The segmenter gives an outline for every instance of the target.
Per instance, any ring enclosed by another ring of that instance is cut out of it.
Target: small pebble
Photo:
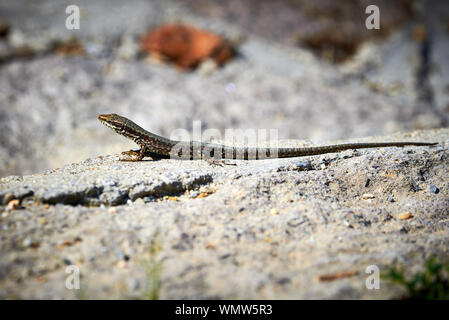
[[[402,213],[398,215],[398,219],[401,220],[406,220],[410,218],[412,216],[410,212],[405,212],[407,213]]]
[[[292,281],[288,278],[285,277],[280,279],[277,281],[278,284],[283,285],[291,282]]]
[[[408,232],[408,230],[404,227],[403,227],[398,231],[402,234],[407,234]]]
[[[116,208],[112,207],[111,206],[108,210],[108,213],[111,214],[115,214],[117,212]]]
[[[195,190],[193,191],[191,191],[189,196],[191,197],[189,198],[195,198],[200,195],[199,191]]]
[[[290,220],[287,223],[288,226],[291,227],[296,227],[306,222],[306,219],[302,218],[294,218]]]
[[[201,192],[201,194],[200,192],[196,198],[198,199],[199,198],[204,198],[208,196],[209,194],[205,192]],[[179,201],[177,200],[176,200],[174,201]]]
[[[310,161],[299,161],[295,163],[295,165],[298,169],[305,170],[312,170],[313,168]]]
[[[395,202],[394,198],[390,196],[388,199],[389,202]]]
[[[122,250],[118,247],[115,249],[115,253],[117,260],[123,260],[125,255]]]
[[[375,195],[367,193],[366,193],[362,195],[361,198],[362,199],[364,200],[373,199],[375,198]]]
[[[365,183],[365,187],[368,187],[370,183],[371,180],[368,178]]]
[[[431,185],[430,188],[430,192],[435,193],[433,194],[438,194],[440,190],[439,189],[439,188],[434,185]]]
[[[33,242],[31,238],[28,237],[26,238],[22,241],[22,246],[26,248],[27,247],[31,246]]]
[[[274,216],[274,215],[278,215],[279,213],[274,207],[272,210],[271,208],[270,214]]]
[[[234,83],[230,82],[231,83],[227,83],[225,87],[225,89],[227,92],[231,92],[235,91],[236,87]]]

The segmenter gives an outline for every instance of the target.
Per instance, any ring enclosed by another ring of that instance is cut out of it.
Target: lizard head
[[[144,130],[135,124],[135,123],[128,119],[119,115],[113,113],[111,114],[102,114],[98,116],[98,120],[102,123],[116,132],[130,139],[134,140],[139,137],[138,130]]]
[[[98,120],[102,123],[108,127],[113,129],[115,131],[119,132],[123,129],[125,124],[129,120],[123,117],[113,113],[111,114],[102,114],[98,116]]]

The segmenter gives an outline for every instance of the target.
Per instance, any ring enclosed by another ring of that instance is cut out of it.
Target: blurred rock
[[[176,24],[168,24],[150,31],[141,38],[141,48],[149,54],[158,55],[174,63],[178,68],[183,69],[194,68],[201,62],[209,58],[213,59],[218,65],[220,65],[231,59],[234,54],[234,50],[224,39],[217,35],[207,31],[198,29],[191,26]]]

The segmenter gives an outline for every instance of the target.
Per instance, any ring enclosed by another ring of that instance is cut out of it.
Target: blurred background
[[[420,129],[447,127],[449,118],[449,1],[307,0],[251,0],[239,1],[183,0],[171,1],[143,0],[49,1],[1,0],[0,8],[0,176],[29,174],[136,146],[111,132],[97,121],[99,113],[117,113],[128,117],[152,132],[167,136],[176,128],[192,130],[192,120],[202,120],[202,130],[233,128],[278,129],[280,139],[308,139],[318,143]],[[368,30],[365,23],[371,14],[365,11],[370,4],[379,7],[380,28]],[[75,25],[73,11],[65,11],[70,4],[79,7],[79,29],[66,28]]]

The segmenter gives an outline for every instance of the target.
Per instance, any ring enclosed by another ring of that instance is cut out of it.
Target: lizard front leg
[[[145,157],[146,151],[146,147],[142,145],[140,150],[131,150],[122,152],[119,160],[122,161],[140,161]]]

